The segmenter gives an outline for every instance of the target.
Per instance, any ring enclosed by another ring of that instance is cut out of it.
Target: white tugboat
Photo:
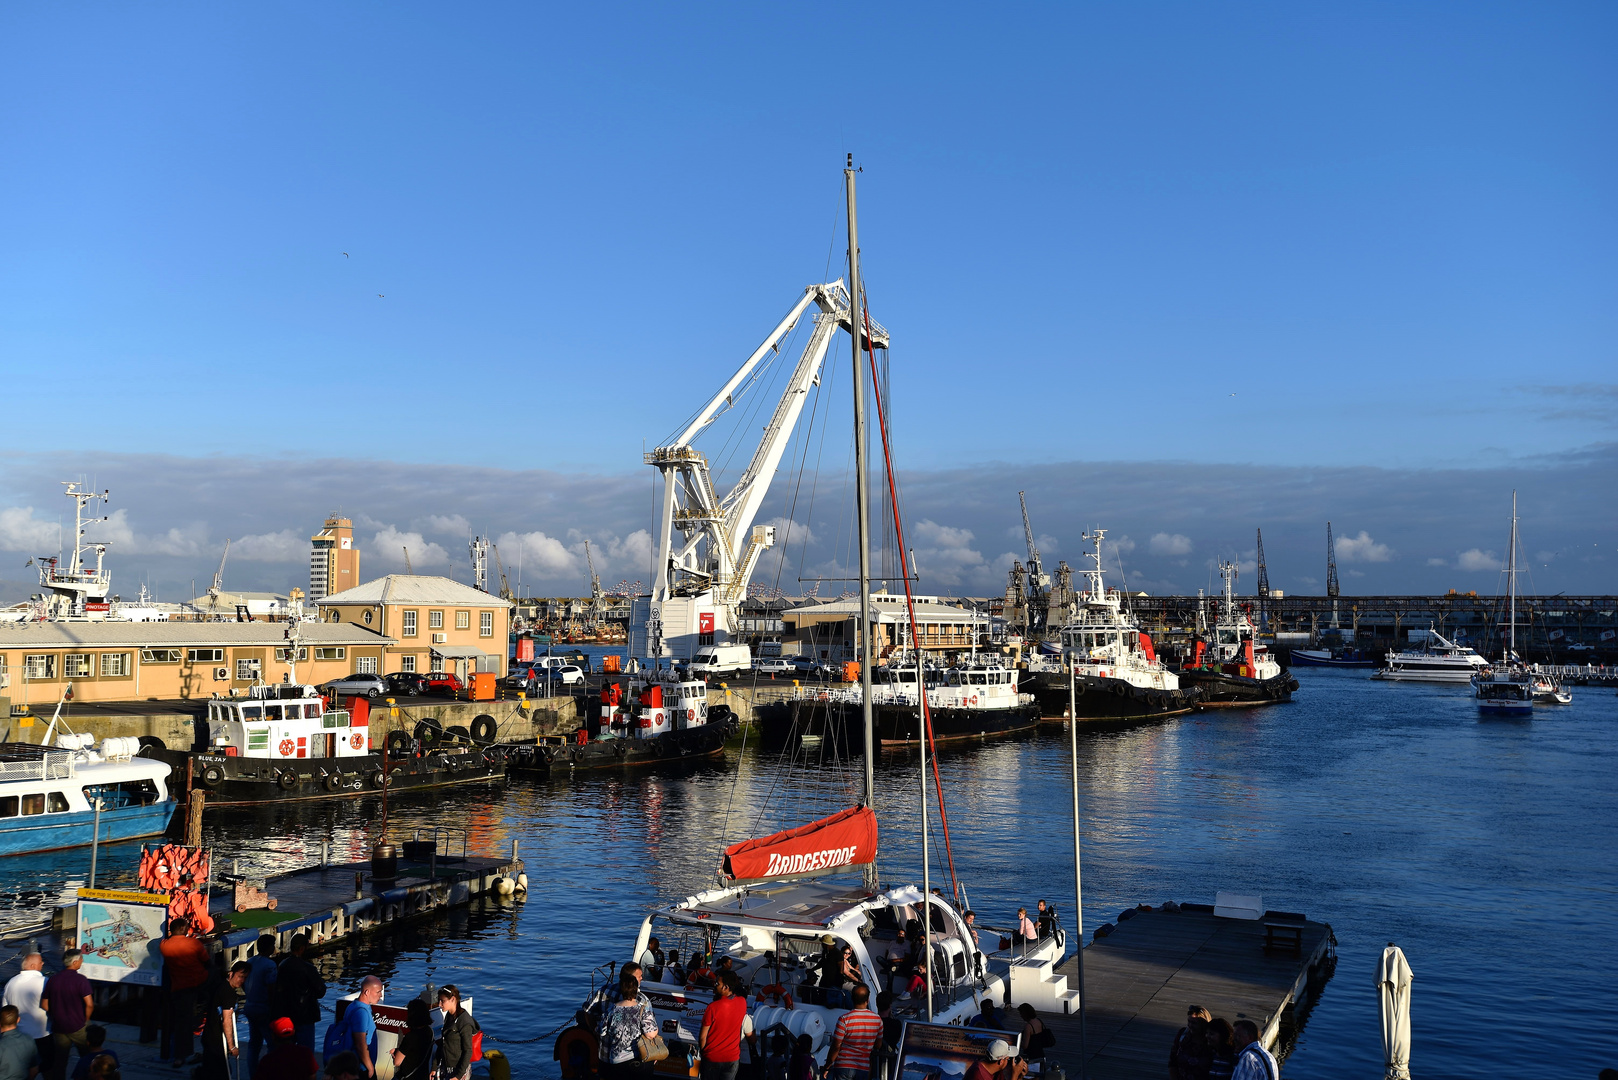
[[[1220,568],[1223,581],[1223,591],[1210,640],[1197,640],[1192,658],[1180,671],[1181,681],[1202,689],[1204,708],[1247,707],[1288,701],[1299,684],[1272,656],[1267,647],[1257,642],[1255,627],[1235,599],[1236,565],[1222,561]]]
[[[1128,720],[1157,718],[1183,714],[1196,708],[1202,694],[1195,688],[1182,686],[1182,679],[1158,660],[1151,639],[1125,609],[1121,591],[1104,587],[1101,546],[1106,529],[1083,534],[1083,540],[1094,542],[1094,551],[1084,553],[1094,566],[1082,572],[1090,587],[1079,595],[1075,619],[1061,629],[1062,652],[1060,659],[1031,658],[1028,676],[1044,719],[1065,721],[1070,715],[1070,699],[1080,720]],[[1070,688],[1069,665],[1074,675]]]

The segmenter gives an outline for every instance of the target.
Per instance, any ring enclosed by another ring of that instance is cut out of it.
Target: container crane
[[[1270,589],[1262,540],[1262,528],[1257,529],[1256,548],[1257,595],[1261,630],[1268,630],[1267,609],[1270,593]]]
[[[1026,581],[1026,631],[1042,630],[1047,622],[1051,577],[1043,571],[1041,558],[1036,546],[1026,505],[1025,492],[1019,491],[1028,557]]]
[[[498,551],[498,545],[490,541],[484,541],[487,545],[488,549],[493,556],[500,584],[499,595],[503,600],[515,601],[514,595],[509,586],[507,575]]]
[[[1337,606],[1337,599],[1340,593],[1331,522],[1327,521],[1327,554],[1328,558],[1327,573],[1327,595],[1332,601],[1332,615],[1331,628],[1335,630],[1340,628]]]
[[[673,441],[644,455],[644,461],[661,472],[662,489],[657,521],[657,548],[651,596],[636,599],[631,618],[630,654],[649,659],[690,658],[700,645],[719,642],[737,633],[739,607],[746,594],[749,579],[764,551],[775,544],[775,529],[753,524],[812,386],[817,385],[821,367],[837,328],[853,331],[853,306],[844,282],[811,285],[771,332]],[[707,457],[692,445],[699,435],[736,401],[737,394],[767,354],[780,351],[781,343],[811,306],[815,305],[814,327],[750,461],[737,483],[722,498],[715,489]],[[872,321],[868,335],[873,348],[888,348],[888,331]]]

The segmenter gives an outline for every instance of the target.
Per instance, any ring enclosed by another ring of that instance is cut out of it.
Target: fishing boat
[[[411,732],[392,730],[382,740],[372,737],[370,703],[366,697],[349,697],[346,710],[333,708],[315,687],[296,682],[297,624],[289,624],[289,671],[287,683],[253,685],[242,694],[212,697],[207,703],[206,730],[200,750],[182,751],[148,743],[140,753],[170,766],[172,787],[205,791],[209,805],[237,805],[344,798],[387,790],[405,790],[493,780],[505,775],[504,747],[493,742],[496,726],[492,716],[477,717],[466,734],[446,732],[437,719],[422,720]]]
[[[666,1075],[693,1076],[700,1065],[697,1047],[703,1008],[714,999],[715,972],[727,967],[740,981],[754,1029],[768,1041],[775,1034],[808,1039],[817,1067],[826,1066],[832,1032],[853,1005],[843,955],[874,997],[894,980],[884,961],[902,930],[914,932],[926,973],[922,989],[895,1002],[896,1018],[959,1024],[978,1012],[981,998],[1003,999],[1014,977],[1012,957],[983,951],[959,904],[931,890],[925,823],[922,830],[922,884],[880,885],[876,872],[878,825],[874,805],[875,698],[870,667],[863,667],[859,725],[865,765],[862,802],[800,827],[730,844],[719,861],[716,886],[654,910],[645,917],[625,956],[641,957],[654,937],[698,958],[683,980],[671,965],[644,970],[640,991],[648,998],[670,1055],[658,1068]],[[860,561],[860,656],[871,656],[870,549],[863,436],[862,313],[854,207],[854,169],[845,170],[849,207],[850,297],[856,403],[856,488]],[[604,966],[605,986],[596,986],[552,1051],[565,1078],[583,1077],[598,1064],[595,1029],[616,974],[616,964]],[[1065,940],[1054,933],[1028,946],[1017,970],[1046,992],[1035,1008],[1066,1010],[1076,999],[1052,968],[1065,950]],[[924,824],[929,741],[923,741],[921,757]],[[918,693],[915,704],[924,727],[930,718],[928,693]],[[903,533],[895,496],[894,527],[903,553]]]
[[[20,855],[160,835],[167,827],[178,805],[167,787],[168,768],[136,756],[140,745],[135,738],[106,738],[97,748],[89,735],[60,733],[54,744],[47,743],[0,743],[0,855]]]
[[[1383,666],[1373,673],[1372,678],[1383,680],[1440,683],[1468,683],[1489,664],[1475,649],[1452,642],[1434,629],[1429,629],[1420,647],[1397,651],[1389,650],[1385,656]]]
[[[1223,588],[1211,634],[1196,640],[1192,657],[1179,671],[1181,681],[1202,690],[1202,708],[1247,707],[1288,701],[1299,685],[1289,672],[1276,661],[1266,646],[1258,642],[1255,628],[1244,610],[1237,604],[1234,591],[1237,568],[1234,563],[1222,562],[1220,566]]]
[[[1152,641],[1126,609],[1121,591],[1105,587],[1101,547],[1106,529],[1083,534],[1083,540],[1094,541],[1094,550],[1084,554],[1094,565],[1081,573],[1088,579],[1088,589],[1079,595],[1074,619],[1060,629],[1061,650],[1058,656],[1032,655],[1028,665],[1028,679],[1043,718],[1060,722],[1075,714],[1079,720],[1145,720],[1179,715],[1192,711],[1203,697],[1199,688],[1182,686],[1180,677],[1157,657]]]
[[[563,769],[597,769],[698,760],[722,754],[726,741],[739,730],[739,720],[727,705],[708,705],[708,686],[700,680],[681,681],[667,674],[646,679],[611,678],[605,682],[597,699],[598,710],[592,722],[581,725],[571,737],[542,737],[531,743],[512,745],[507,752],[507,769],[514,773]]]
[[[1488,716],[1521,717],[1531,716],[1535,698],[1534,677],[1520,661],[1515,650],[1517,515],[1515,490],[1512,497],[1512,512],[1508,561],[1506,573],[1508,614],[1506,635],[1499,664],[1480,672],[1473,681],[1476,704],[1480,715]]]

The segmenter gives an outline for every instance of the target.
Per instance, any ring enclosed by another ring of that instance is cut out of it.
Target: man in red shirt
[[[168,934],[159,945],[169,977],[169,1010],[165,1025],[169,1040],[169,1059],[178,1065],[184,1063],[192,1053],[198,999],[201,989],[208,980],[210,968],[210,954],[202,942],[190,936],[191,920],[183,916],[171,921]]]
[[[869,1080],[872,1053],[882,1036],[883,1028],[881,1017],[869,1008],[869,987],[859,982],[851,991],[853,1008],[839,1019],[835,1028],[828,1056],[832,1080]]]
[[[735,1080],[738,1072],[743,1025],[747,1012],[747,1000],[737,992],[740,988],[740,978],[731,972],[725,972],[715,981],[715,1000],[704,1010],[699,1037],[699,1049],[701,1057],[701,1080]]]

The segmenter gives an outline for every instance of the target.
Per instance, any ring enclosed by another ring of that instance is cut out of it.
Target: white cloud
[[[789,542],[795,546],[805,543],[812,545],[820,543],[820,538],[807,523],[795,522],[785,517],[777,516],[761,524],[775,527],[777,531],[776,545]]]
[[[1363,529],[1356,537],[1343,536],[1336,539],[1335,546],[1337,557],[1343,562],[1389,562],[1393,554],[1388,545],[1375,542]]]
[[[1365,576],[1365,572],[1355,569],[1349,569],[1347,572],[1350,577],[1361,578]]]
[[[1548,563],[1556,558],[1557,553],[1553,551],[1542,550],[1535,553],[1535,560],[1544,563]]]
[[[951,586],[959,585],[966,577],[986,568],[987,563],[983,555],[972,547],[974,533],[970,530],[941,525],[927,518],[912,526],[912,532],[916,540],[915,551],[918,569],[927,579],[940,585]]]
[[[1179,534],[1160,533],[1152,535],[1149,544],[1149,550],[1156,555],[1176,556],[1189,554],[1192,550],[1192,542],[1189,537]]]
[[[644,528],[631,533],[621,540],[615,537],[608,543],[607,550],[608,559],[616,574],[638,577],[640,573],[649,572],[652,556],[652,541],[650,532]]]
[[[1429,566],[1438,567],[1443,567],[1448,566],[1447,560],[1437,557],[1433,557],[1428,559],[1426,564]]]
[[[451,534],[457,537],[469,537],[474,533],[471,524],[467,518],[459,514],[447,515],[430,515],[424,519],[424,526],[426,530],[440,534]]]
[[[1120,553],[1128,554],[1134,551],[1137,546],[1136,542],[1126,534],[1115,537],[1107,542],[1117,549]]]
[[[404,532],[389,524],[376,532],[367,550],[362,549],[362,553],[390,567],[403,568],[405,564],[405,549],[408,549],[410,568],[417,571],[432,568],[449,567],[450,558],[446,549],[439,544],[427,541],[420,532]]]
[[[586,576],[582,542],[576,555],[559,540],[540,530],[520,534],[510,531],[501,534],[496,540],[508,573],[514,583],[519,561],[525,575],[531,573],[538,577]]]
[[[253,561],[276,562],[300,562],[309,552],[309,539],[292,528],[277,532],[245,536],[232,542],[229,557]]]
[[[0,549],[11,551],[24,551],[32,555],[55,552],[59,533],[58,522],[35,517],[33,507],[0,508]]]
[[[1485,552],[1477,548],[1473,548],[1459,554],[1457,564],[1461,570],[1472,571],[1498,570],[1502,568],[1502,562],[1493,551]]]
[[[1237,563],[1238,571],[1240,575],[1245,575],[1256,574],[1257,568],[1256,558],[1251,559],[1239,559]]]

